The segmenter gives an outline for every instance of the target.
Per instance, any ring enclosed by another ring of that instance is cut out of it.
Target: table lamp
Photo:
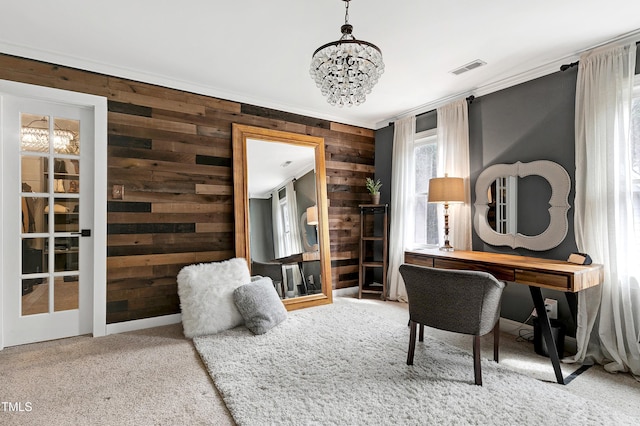
[[[315,204],[314,206],[308,207],[306,211],[307,215],[307,224],[310,225],[317,225],[318,223],[318,214],[317,207]]]
[[[428,202],[433,203],[444,203],[444,245],[439,249],[443,251],[452,251],[455,249],[450,245],[449,238],[449,225],[448,208],[450,203],[463,203],[465,199],[463,178],[450,177],[446,173],[444,178],[434,178],[430,179],[429,183]]]
[[[317,229],[318,221],[318,212],[317,205],[313,205],[313,206],[307,208],[306,212],[307,216],[307,224],[311,226],[314,226],[314,228],[316,232],[316,241],[318,241]],[[311,248],[312,251],[318,251],[318,244],[314,244]]]

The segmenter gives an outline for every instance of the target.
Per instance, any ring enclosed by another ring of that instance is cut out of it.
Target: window
[[[429,184],[429,179],[437,176],[437,165],[438,161],[437,150],[437,142],[436,129],[421,132],[416,134],[414,145],[415,175],[415,187],[414,191],[415,201],[414,228],[414,236],[413,247],[424,247],[432,245],[438,245],[438,233],[437,204],[427,204]]]
[[[633,191],[633,209],[634,219],[635,241],[640,251],[640,75],[636,75],[635,80],[635,84],[632,103],[631,122],[631,128],[630,137],[631,135],[630,153],[632,169]]]

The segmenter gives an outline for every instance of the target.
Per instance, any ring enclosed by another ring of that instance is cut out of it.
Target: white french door
[[[89,108],[13,96],[4,96],[2,108],[2,138],[3,272],[3,332],[4,346],[9,346],[91,333],[93,329],[93,247],[92,243],[94,178],[93,173],[94,141],[94,112]]]

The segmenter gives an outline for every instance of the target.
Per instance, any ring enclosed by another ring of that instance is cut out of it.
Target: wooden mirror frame
[[[328,223],[324,138],[289,132],[232,123],[232,132],[234,199],[235,237],[236,257],[245,258],[251,269],[251,262],[249,224],[248,181],[247,162],[247,139],[253,139],[270,142],[269,141],[313,148],[315,156],[316,198],[318,210],[318,240],[319,246],[321,283],[322,293],[303,296],[282,300],[288,311],[313,306],[332,303],[332,291],[329,236]]]

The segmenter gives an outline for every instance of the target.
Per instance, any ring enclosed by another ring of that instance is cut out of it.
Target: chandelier
[[[350,0],[344,0],[346,9],[345,14],[345,24],[341,26],[342,37],[337,41],[328,43],[320,47],[313,53],[310,69],[310,73],[322,95],[327,97],[327,101],[332,105],[345,106],[358,105],[364,102],[381,75],[384,71],[384,65],[381,50],[373,44],[362,40],[356,40],[352,34],[353,28],[348,22],[348,12]]]
[[[46,128],[29,127],[33,122],[40,121],[46,122],[46,118],[40,120],[36,120],[21,128],[20,136],[21,138],[21,149],[24,151],[49,152],[50,131]],[[72,131],[58,128],[53,130],[53,144],[54,152],[59,153],[77,154],[78,150],[77,141],[75,140],[76,136]]]

